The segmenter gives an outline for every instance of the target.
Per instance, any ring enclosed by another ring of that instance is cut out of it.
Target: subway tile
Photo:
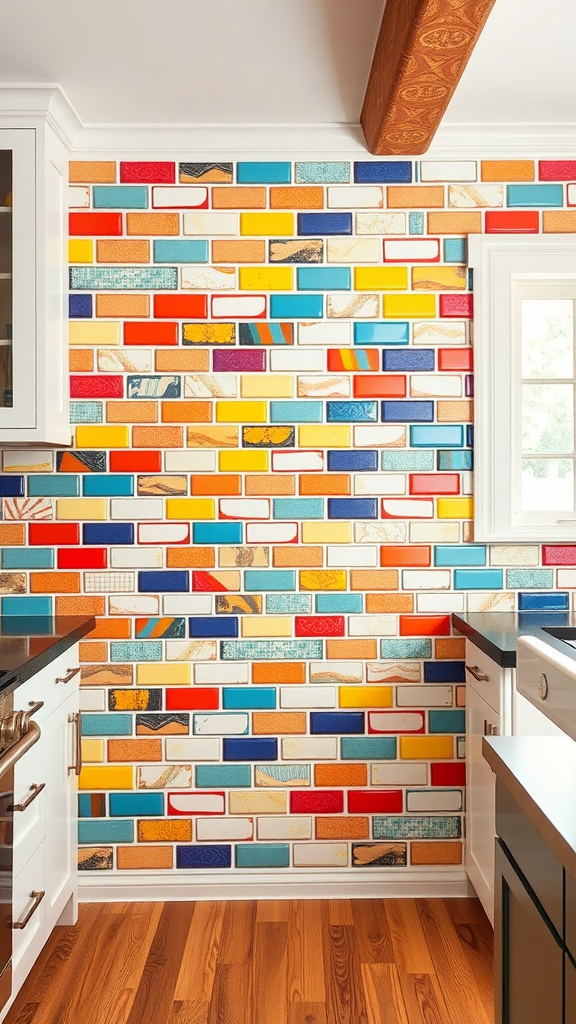
[[[223,661],[247,659],[262,660],[284,660],[292,658],[314,659],[323,657],[323,642],[316,640],[232,640],[221,642],[221,657]]]
[[[248,162],[250,161],[240,161],[237,165],[237,182],[244,184],[256,184],[261,183],[266,184],[289,183],[291,180],[291,164],[287,161],[268,162],[262,161]]]
[[[350,179],[350,163],[346,161],[302,161],[295,164],[295,181],[302,184],[310,184],[347,183]]]
[[[204,240],[186,239],[154,239],[153,244],[153,258],[155,263],[181,263],[185,264],[196,263],[207,263],[209,258],[208,242]]]
[[[233,163],[209,163],[207,162],[197,163],[184,162],[179,164],[179,182],[208,182],[227,183],[233,180]]]
[[[507,189],[507,203],[508,207],[528,208],[559,207],[563,206],[563,186],[559,184],[508,184]]]
[[[323,259],[324,243],[322,239],[298,239],[269,239],[269,259],[271,263],[297,264],[302,263],[308,264],[321,263]]]
[[[241,236],[288,237],[295,235],[294,224],[294,214],[290,212],[258,212],[254,213],[240,213],[240,232]],[[219,232],[223,234],[237,234],[236,226],[235,229]],[[223,216],[231,216],[236,217],[236,215],[219,215]],[[317,232],[310,232],[316,235]]]
[[[198,765],[195,770],[195,781],[198,789],[221,787],[227,788],[238,787],[250,787],[252,779],[252,770],[250,765],[232,764],[222,764],[220,765]]]
[[[346,867],[348,863],[348,847],[346,843],[330,843],[322,842],[303,844],[297,843],[293,844],[293,864],[294,868],[335,867]]]
[[[504,187],[500,185],[457,185],[453,184],[448,187],[448,204],[450,208],[469,208],[500,207],[504,205]]]
[[[374,182],[393,183],[408,183],[412,181],[412,161],[389,160],[391,161],[355,161],[354,166],[354,181],[361,184]]]

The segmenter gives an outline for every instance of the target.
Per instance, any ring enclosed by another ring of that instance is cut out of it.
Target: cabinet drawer
[[[467,639],[466,644],[466,680],[498,714],[501,714],[501,683],[504,670]]]
[[[14,770],[14,788],[13,805],[15,805],[13,830],[14,842],[14,870],[16,874],[20,867],[25,864],[44,838],[45,832],[45,789],[39,789],[46,779],[45,751],[42,737],[16,764]]]
[[[45,863],[44,846],[42,843],[15,877],[13,883],[13,923],[24,923],[29,916],[23,928],[13,928],[13,989],[17,990],[26,978],[42,948],[46,938],[45,913],[45,899],[38,903],[38,897],[31,894],[45,893]]]
[[[43,702],[44,706],[34,713],[34,720],[41,724],[47,713],[46,704],[46,688],[45,671],[44,669],[27,680],[16,689],[13,696],[14,706],[14,710],[24,711],[28,711],[31,705],[39,702]]]
[[[78,687],[80,677],[78,644],[75,645],[49,665],[45,670],[46,684],[46,701],[48,713],[61,704],[69,695],[71,688]]]

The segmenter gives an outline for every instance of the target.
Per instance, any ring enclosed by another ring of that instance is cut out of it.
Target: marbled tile
[[[305,839],[310,839],[312,835],[312,817],[290,815],[282,817],[267,817],[257,819],[257,834],[259,840],[271,840],[282,839],[286,840]]]
[[[297,393],[299,398],[330,397],[348,397],[350,394],[350,379],[346,376],[326,376],[314,375],[312,376],[298,376],[297,381]]]
[[[306,787],[310,786],[310,765],[263,765],[255,764],[254,769],[254,776],[255,786],[269,788],[280,788]]]
[[[269,258],[271,263],[307,263],[322,263],[324,244],[323,239],[297,239],[291,240],[277,239],[270,239],[269,244]]]
[[[351,297],[344,294],[330,293],[326,297],[326,313],[329,318],[373,318],[378,316],[380,312],[380,297],[376,294],[356,294]],[[403,315],[395,311],[384,315],[397,316]]]
[[[219,547],[218,551],[219,567],[267,567],[269,564],[269,552],[268,548],[258,545],[247,547]]]
[[[381,212],[377,213],[369,212],[371,213],[356,213],[356,235],[374,235],[378,236],[397,235],[402,235],[406,234],[406,215],[404,212],[400,213]],[[432,231],[429,233],[437,233]]]
[[[263,791],[241,792],[231,791],[229,795],[229,808],[231,814],[245,815],[258,814],[287,814],[287,792],[271,791]]]
[[[295,843],[293,847],[293,864],[294,868],[337,867],[346,867],[348,863],[348,847],[346,843],[311,843],[305,844]]]
[[[386,867],[407,867],[407,844],[390,842],[380,843],[375,842],[371,843],[352,843],[352,865],[359,867],[381,866]]]
[[[192,788],[192,765],[142,766],[137,767],[137,789]]]
[[[450,208],[502,207],[504,203],[504,185],[489,185],[451,184],[448,190],[448,204]]]
[[[381,259],[381,245],[379,240],[375,238],[365,238],[333,237],[326,240],[326,258],[328,263],[378,263]]]

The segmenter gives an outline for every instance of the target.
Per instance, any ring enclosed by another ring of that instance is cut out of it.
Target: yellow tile
[[[254,267],[241,267],[239,273],[239,284],[240,290],[257,291],[263,290],[280,291],[290,291],[293,287],[293,271],[291,267],[268,267],[264,268]]]
[[[277,237],[294,236],[294,215],[290,213],[241,213],[240,218],[240,235],[265,236],[269,235]]]
[[[342,708],[377,708],[382,707],[387,708],[392,707],[393,701],[393,688],[389,686],[341,686],[339,689],[339,706]]]
[[[298,442],[300,447],[305,448],[350,448],[350,425],[329,426],[325,425],[305,425],[298,428]]]
[[[231,323],[217,323],[206,322],[202,323],[193,323],[183,324],[183,340],[185,344],[234,344],[235,340],[235,325]]]
[[[304,544],[333,543],[342,543],[346,544],[351,542],[351,524],[348,522],[342,522],[333,521],[329,522],[302,522],[302,541]]]
[[[258,792],[246,791],[231,791],[229,795],[229,808],[231,814],[251,814],[255,813],[287,814],[287,792],[283,791]]]
[[[73,264],[88,264],[93,262],[93,241],[90,239],[80,239],[74,238],[69,240],[69,262]]]
[[[371,267],[357,266],[354,270],[354,286],[357,291],[396,290],[408,289],[408,275],[407,268],[402,266],[380,267]]]
[[[115,321],[92,321],[72,320],[69,325],[69,342],[71,346],[86,345],[92,345],[101,347],[120,346],[120,323]]]
[[[75,448],[80,449],[125,448],[130,447],[129,430],[128,426],[90,425],[78,425],[75,429]]]
[[[400,736],[400,758],[405,760],[420,759],[441,759],[452,760],[454,755],[454,738],[450,736]]]
[[[83,767],[78,780],[79,790],[133,790],[133,768],[129,766],[104,766],[102,767]]]
[[[168,498],[166,501],[166,519],[189,520],[210,520],[215,519],[215,500],[206,498]]]
[[[90,762],[104,762],[104,740],[82,738],[82,759],[83,763]]]
[[[219,468],[220,472],[267,472],[269,467],[269,454],[267,451],[249,450],[227,451],[219,451]]]
[[[432,318],[436,316],[436,296],[426,294],[422,295],[410,294],[405,295],[385,294],[383,298],[383,310],[385,318]]]
[[[267,422],[267,406],[265,402],[216,401],[216,421],[222,423],[263,423]]]
[[[108,504],[106,499],[102,498],[61,498],[56,500],[56,518],[59,520],[79,520],[84,521],[93,520],[104,521],[108,519]]]
[[[241,633],[242,637],[291,637],[293,632],[292,625],[292,619],[287,617],[261,616],[241,616]]]
[[[473,519],[474,511],[474,501],[472,497],[466,497],[456,498],[446,497],[437,499],[437,518],[442,519]]]
[[[301,570],[299,574],[300,589],[310,591],[341,591],[347,589],[347,574],[345,570]]]
[[[136,685],[144,687],[158,685],[172,686],[177,685],[191,685],[191,663],[167,662],[162,663],[142,663],[136,665]]]
[[[242,398],[292,398],[294,391],[293,378],[287,375],[270,375],[261,373],[253,375],[242,375],[240,379],[240,389]]]
[[[438,266],[432,265],[415,267],[412,270],[412,289],[423,291],[456,290],[467,288],[467,271],[465,267],[451,266]]]

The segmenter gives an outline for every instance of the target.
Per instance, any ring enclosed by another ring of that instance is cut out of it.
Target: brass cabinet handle
[[[82,719],[81,712],[76,712],[68,715],[68,721],[75,724],[75,759],[74,764],[68,766],[69,770],[73,770],[78,777],[80,775],[82,768]]]
[[[466,671],[470,673],[477,681],[489,681],[490,679],[489,675],[482,673],[478,666],[470,666],[466,665],[465,667]]]
[[[4,775],[23,756],[26,751],[40,739],[41,731],[36,722],[30,722],[27,732],[0,757],[0,777]]]
[[[7,810],[22,812],[28,808],[39,795],[45,787],[45,783],[33,784],[30,788],[30,793],[24,802],[10,805]]]
[[[45,896],[45,891],[32,891],[30,894],[34,901],[31,908],[22,920],[11,923],[13,929],[24,929],[27,925],[35,912],[44,898]]]
[[[488,722],[488,720],[484,719],[484,736],[491,736],[498,735],[498,727]]]
[[[80,665],[76,668],[68,669],[66,675],[62,677],[56,677],[55,683],[62,683],[67,684],[81,669]]]

